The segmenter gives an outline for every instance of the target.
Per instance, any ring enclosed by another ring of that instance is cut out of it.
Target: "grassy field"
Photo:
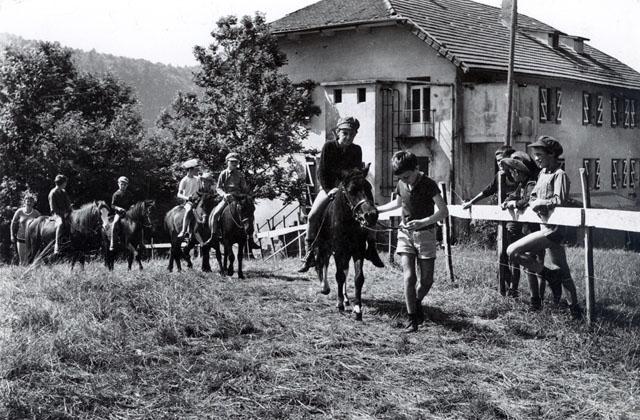
[[[17,268],[0,268],[0,417],[56,419],[345,418],[419,419],[640,418],[640,255],[616,251],[596,252],[597,323],[590,329],[547,301],[542,312],[529,312],[526,287],[521,287],[523,298],[503,298],[495,291],[494,251],[456,248],[453,253],[458,285],[447,282],[442,254],[437,261],[436,282],[427,301],[429,318],[416,334],[402,334],[404,318],[401,272],[396,266],[377,270],[367,263],[364,296],[364,322],[356,322],[349,313],[339,314],[335,308],[335,290],[327,297],[316,293],[319,287],[312,275],[295,275],[298,260],[252,261],[247,264],[245,281],[191,270],[181,273],[167,274],[164,260],[148,263],[144,272],[127,272],[122,263],[110,274],[98,263],[88,265],[85,272],[71,271],[64,265],[27,271]],[[583,299],[582,249],[569,249],[570,264]]]

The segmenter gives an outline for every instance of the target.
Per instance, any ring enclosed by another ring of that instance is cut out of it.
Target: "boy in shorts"
[[[393,173],[400,178],[396,190],[396,199],[384,205],[377,207],[379,212],[389,211],[402,207],[402,221],[398,236],[396,252],[400,255],[403,271],[405,300],[409,321],[405,329],[406,332],[416,332],[424,317],[422,309],[422,301],[428,293],[433,283],[435,256],[436,258],[436,223],[448,217],[448,210],[437,184],[425,174],[419,170],[417,158],[413,153],[406,151],[399,151],[393,155],[391,161]],[[416,262],[419,269],[420,279],[418,284],[416,272]]]

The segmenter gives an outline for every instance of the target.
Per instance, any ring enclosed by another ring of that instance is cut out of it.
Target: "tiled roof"
[[[384,0],[323,0],[289,14],[282,18],[270,24],[273,32],[290,32],[362,22],[368,22],[389,20],[391,18],[389,10]]]
[[[499,20],[500,9],[468,0],[324,0],[292,13],[271,24],[274,33],[287,33],[364,22],[397,19],[413,26],[412,31],[465,71],[480,70],[493,70],[506,71],[508,63],[509,35],[508,29]],[[640,73],[628,66],[585,43],[583,54],[578,54],[571,48],[562,44],[556,49],[537,39],[531,31],[540,30],[552,32],[557,29],[519,13],[515,60],[515,72],[520,73],[565,78],[600,84],[640,89]]]

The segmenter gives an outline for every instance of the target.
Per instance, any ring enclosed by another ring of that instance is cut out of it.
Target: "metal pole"
[[[587,325],[590,326],[594,318],[595,301],[594,284],[594,271],[593,256],[592,233],[592,228],[585,225],[584,228],[585,265],[585,283],[586,309]],[[590,208],[590,192],[588,186],[587,174],[584,168],[579,168],[582,186],[583,210]]]
[[[450,215],[444,219],[443,228],[442,234],[445,252],[445,255],[447,259],[447,268],[451,282],[455,282],[453,271],[451,250],[450,231]],[[450,204],[448,201],[446,184],[444,182],[440,182],[440,188],[443,199],[446,204]]]
[[[498,269],[498,286],[499,293],[503,296],[505,296],[507,292],[507,286],[510,282],[510,273],[506,251],[508,244],[508,240],[505,222],[499,222],[498,226],[497,237]],[[499,170],[498,199],[498,206],[501,206],[503,199],[502,197],[505,186],[505,177],[503,172]]]
[[[505,145],[512,145],[512,126],[513,104],[514,66],[515,48],[517,21],[517,0],[512,0],[510,35],[509,58],[508,66],[507,85],[508,92],[507,93],[507,129],[505,139]]]

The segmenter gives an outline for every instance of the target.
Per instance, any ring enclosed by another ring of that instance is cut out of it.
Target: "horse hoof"
[[[240,279],[245,279],[245,276],[241,274],[239,274],[238,277]]]
[[[345,306],[350,306],[350,302],[349,300],[345,300],[344,303]]]
[[[355,320],[358,321],[362,321],[362,313],[360,312],[356,313],[355,314]]]
[[[320,293],[324,295],[328,295],[330,292],[330,288],[328,287],[326,288],[322,288],[324,289],[320,290]]]
[[[337,308],[339,312],[344,312],[345,310],[345,309],[344,305],[340,304],[339,305],[338,303]]]

